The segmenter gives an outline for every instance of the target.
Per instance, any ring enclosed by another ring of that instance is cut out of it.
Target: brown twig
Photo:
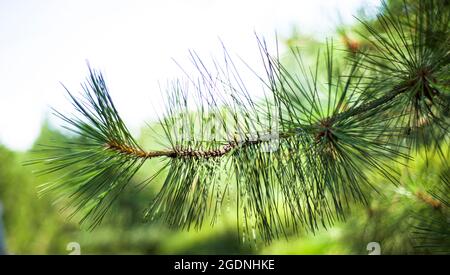
[[[419,191],[415,193],[415,194],[417,198],[437,210],[442,208],[442,203],[438,200],[435,199],[431,196],[427,194],[420,191]]]

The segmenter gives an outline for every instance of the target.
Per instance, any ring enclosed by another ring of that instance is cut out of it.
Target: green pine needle
[[[162,187],[145,212],[147,220],[159,219],[176,228],[200,228],[206,220],[215,222],[225,200],[232,200],[235,204],[239,230],[245,240],[260,238],[267,241],[304,230],[315,232],[345,218],[352,203],[367,204],[366,190],[375,188],[370,179],[375,173],[397,184],[398,176],[391,163],[410,159],[409,150],[424,145],[428,152],[440,152],[440,142],[448,142],[449,110],[449,63],[448,7],[444,8],[435,1],[420,1],[418,6],[405,5],[405,20],[396,17],[387,9],[378,19],[380,31],[367,22],[362,22],[370,35],[364,37],[373,48],[352,53],[352,58],[344,65],[337,59],[332,41],[327,44],[324,55],[319,53],[313,67],[305,66],[299,48],[291,49],[296,68],[286,68],[278,58],[270,55],[266,42],[257,36],[265,76],[254,74],[263,92],[262,98],[253,99],[241,70],[224,47],[223,61],[213,60],[210,66],[195,53],[191,52],[192,61],[198,72],[197,76],[187,75],[187,82],[177,80],[168,87],[166,113],[159,122],[164,134],[158,142],[165,145],[165,150],[145,150],[138,145],[127,129],[113,103],[102,75],[91,68],[81,98],[67,92],[77,113],[74,117],[55,112],[77,136],[77,141],[47,146],[42,151],[50,157],[33,160],[28,164],[44,164],[41,174],[57,174],[57,180],[41,186],[41,192],[55,192],[69,201],[66,207],[74,214],[82,213],[81,223],[89,221],[90,228],[97,226],[146,160],[157,158],[162,161],[162,168],[148,178],[144,183],[150,183],[163,171],[167,172]],[[431,137],[433,146],[423,142]]]

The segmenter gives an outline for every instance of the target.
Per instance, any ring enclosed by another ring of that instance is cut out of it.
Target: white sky
[[[220,55],[219,37],[228,48],[252,64],[258,59],[255,31],[270,41],[276,31],[279,37],[289,37],[294,26],[302,33],[323,37],[331,34],[335,25],[339,23],[338,14],[343,22],[349,24],[355,21],[352,16],[361,7],[376,7],[380,0],[189,0],[52,0],[0,0],[0,142],[13,149],[22,150],[28,149],[38,135],[42,123],[53,107],[63,112],[72,112],[60,82],[64,83],[71,91],[78,91],[87,74],[86,60],[103,72],[112,95],[121,115],[130,128],[135,130],[153,118],[161,111],[162,101],[158,84],[183,74],[170,58],[187,63],[189,49],[197,50],[202,56]]]

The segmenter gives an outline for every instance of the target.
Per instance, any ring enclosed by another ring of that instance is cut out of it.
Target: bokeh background
[[[358,44],[356,32],[362,28],[354,16],[374,20],[376,13],[383,11],[379,0],[318,0],[314,1],[274,0],[219,0],[113,1],[109,0],[71,1],[0,0],[0,201],[3,206],[1,242],[6,253],[15,254],[68,254],[67,245],[73,241],[80,244],[82,254],[282,254],[368,254],[367,244],[374,241],[381,244],[382,254],[414,253],[409,233],[411,226],[411,213],[433,211],[422,195],[429,186],[437,183],[444,169],[438,160],[419,152],[409,167],[398,167],[402,185],[394,186],[381,177],[372,179],[383,189],[383,194],[374,194],[369,208],[355,206],[344,222],[318,232],[314,235],[303,233],[266,244],[260,242],[242,243],[237,235],[233,205],[225,208],[214,228],[206,224],[201,230],[181,231],[171,229],[157,222],[143,222],[143,212],[161,184],[162,177],[144,189],[130,188],[119,200],[101,225],[92,231],[86,230],[60,210],[63,205],[52,196],[38,197],[36,186],[51,180],[51,175],[38,177],[32,171],[38,168],[22,165],[25,161],[33,159],[39,144],[49,144],[55,140],[75,139],[63,130],[60,122],[51,115],[51,106],[66,114],[72,111],[60,82],[73,91],[80,90],[80,84],[87,75],[86,61],[103,72],[120,114],[144,147],[155,144],[149,129],[163,110],[164,100],[159,88],[168,80],[183,74],[179,67],[189,68],[188,50],[193,49],[202,56],[221,56],[221,41],[237,56],[243,57],[248,64],[258,66],[259,58],[254,32],[268,41],[278,40],[282,60],[289,64],[288,46],[301,47],[306,56],[313,56],[327,38],[332,38],[338,47],[348,49]],[[139,182],[148,177],[149,170],[154,169],[150,163],[140,171],[135,180]],[[387,1],[394,10],[398,1]]]

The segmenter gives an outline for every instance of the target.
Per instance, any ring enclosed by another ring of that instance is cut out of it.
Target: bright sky
[[[63,112],[72,112],[60,82],[64,83],[71,91],[78,91],[87,74],[86,60],[103,72],[115,103],[128,126],[135,131],[146,122],[155,118],[162,105],[159,83],[183,74],[170,58],[174,58],[181,63],[188,61],[188,49],[196,50],[201,56],[220,55],[220,38],[231,51],[242,57],[251,64],[258,59],[257,48],[254,31],[272,41],[276,30],[279,37],[289,37],[294,26],[302,33],[322,37],[332,34],[335,25],[341,21],[347,24],[354,22],[353,16],[362,7],[373,9],[380,4],[378,0],[191,0],[41,0],[0,0],[0,142],[13,149],[22,150],[28,149],[38,135],[42,123],[54,107]]]

